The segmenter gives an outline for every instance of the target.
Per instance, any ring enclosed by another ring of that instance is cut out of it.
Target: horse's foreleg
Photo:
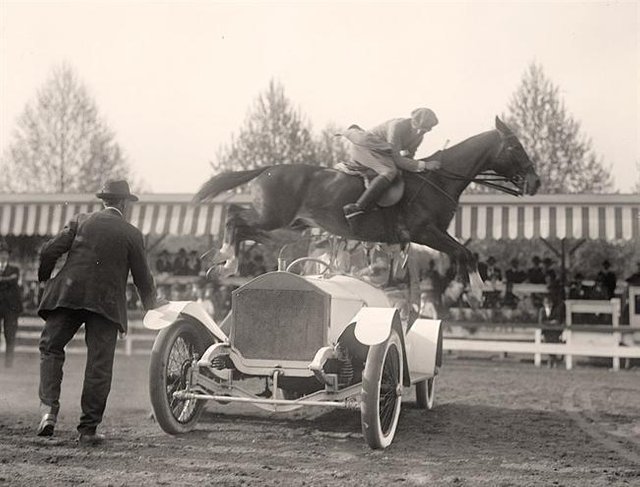
[[[465,284],[469,284],[474,298],[480,301],[482,296],[482,280],[477,269],[477,263],[472,252],[457,241],[446,232],[433,225],[428,225],[417,237],[412,239],[413,242],[425,245],[442,252],[448,255],[457,266],[457,275]]]

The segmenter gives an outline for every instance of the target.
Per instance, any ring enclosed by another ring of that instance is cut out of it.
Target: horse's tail
[[[225,191],[229,190],[246,183],[257,177],[271,166],[266,166],[261,168],[250,170],[229,172],[225,172],[214,176],[204,183],[192,200],[196,203],[213,198]]]

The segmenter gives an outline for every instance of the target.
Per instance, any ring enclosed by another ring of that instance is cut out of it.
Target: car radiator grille
[[[325,337],[328,324],[329,298],[317,292],[296,290],[245,289],[234,296],[233,307],[234,322],[230,337],[233,344],[246,359],[277,360],[298,360],[311,361],[318,349],[325,345]]]

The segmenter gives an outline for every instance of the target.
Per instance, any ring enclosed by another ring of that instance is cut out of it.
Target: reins
[[[467,181],[487,186],[515,196],[519,196],[523,193],[519,189],[515,189],[496,183],[497,182],[513,182],[508,178],[497,175],[491,172],[482,172],[477,175],[482,177],[469,177],[455,173],[445,168],[441,168],[435,171],[448,179]]]
[[[473,177],[472,178],[458,174],[443,168],[432,171],[450,179],[472,182],[496,189],[503,192],[514,196],[518,196],[522,195],[522,191],[518,189],[514,189],[495,182],[512,182],[508,178],[496,175],[493,173],[479,173],[479,176],[486,176],[481,178]],[[457,207],[458,203],[452,196],[435,183],[429,180],[424,174],[414,173],[423,182],[415,193],[408,202],[410,204],[416,199],[422,190],[425,184],[428,184],[442,194]]]
[[[515,196],[521,196],[523,192],[519,189],[514,189],[504,185],[498,184],[496,182],[513,182],[512,180],[506,177],[498,175],[492,172],[482,172],[477,175],[482,177],[469,177],[456,173],[444,168],[441,168],[433,171],[448,179],[471,182],[493,188],[508,194]]]
[[[409,205],[416,199],[424,187],[425,183],[430,185],[430,186],[438,191],[446,197],[457,209],[458,202],[449,194],[436,184],[428,179],[425,175],[418,173],[414,173],[417,177],[423,181],[423,182],[408,202]]]
[[[471,182],[489,187],[514,196],[522,196],[523,190],[519,188],[515,189],[498,183],[511,183],[517,186],[513,179],[498,175],[494,172],[487,172],[483,171],[472,177],[467,176],[453,172],[446,168],[442,167],[432,171],[447,179],[462,181],[469,183]],[[449,199],[454,200],[451,196],[446,193],[438,186],[427,179],[420,178],[444,194],[446,194]],[[513,138],[517,140],[516,135],[510,134],[503,137],[503,140]],[[500,156],[505,147],[503,141],[498,152]],[[422,184],[418,192],[423,188]]]

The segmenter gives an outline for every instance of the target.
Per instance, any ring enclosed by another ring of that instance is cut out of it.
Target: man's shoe
[[[89,434],[91,433],[80,433],[78,438],[78,442],[80,446],[96,446],[100,445],[104,443],[106,439],[104,435],[97,433]]]
[[[57,418],[55,414],[50,413],[42,414],[42,417],[36,432],[37,436],[44,437],[49,437],[53,436]]]

